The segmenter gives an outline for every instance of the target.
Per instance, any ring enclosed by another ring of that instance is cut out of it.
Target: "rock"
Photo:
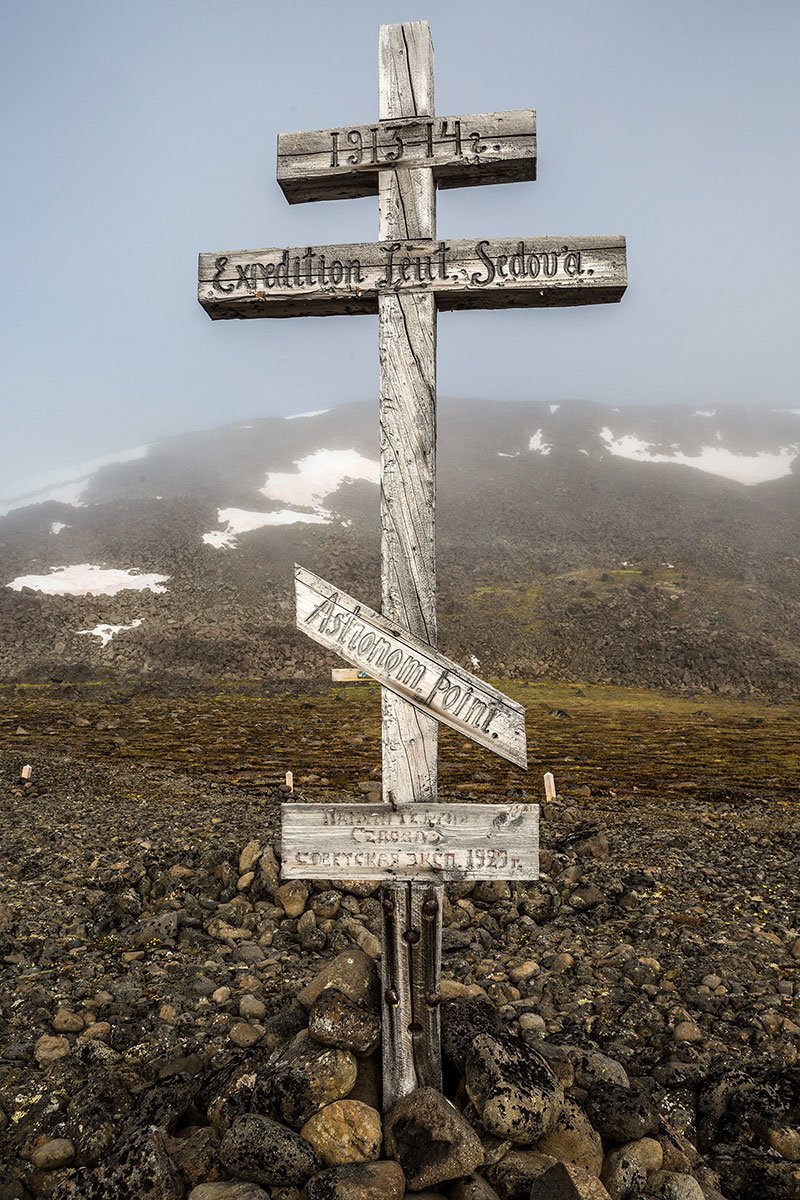
[[[475,1037],[482,1033],[501,1035],[505,1032],[506,1026],[497,1009],[488,999],[479,997],[467,998],[460,997],[441,1004],[442,1048],[445,1057],[462,1075],[465,1069],[468,1053]]]
[[[512,1149],[503,1155],[498,1161],[486,1166],[483,1173],[502,1200],[528,1200],[533,1183],[557,1163],[556,1159],[537,1150]]]
[[[106,1163],[99,1167],[79,1171],[57,1185],[48,1200],[108,1200],[112,1197],[129,1200],[183,1200],[185,1189],[179,1174],[167,1153],[164,1134],[158,1128],[145,1128],[126,1135],[116,1143],[113,1153]]]
[[[259,841],[252,840],[247,843],[242,850],[239,857],[238,870],[239,875],[241,876],[252,871],[262,854],[262,850]]]
[[[378,978],[374,960],[359,949],[355,947],[340,954],[319,971],[317,975],[298,993],[297,999],[304,1008],[310,1009],[321,993],[328,989],[333,988],[343,993],[356,1004],[374,1011],[378,1011]]]
[[[638,1089],[625,1088],[613,1083],[597,1083],[590,1088],[584,1108],[592,1124],[605,1140],[616,1143],[630,1142],[657,1134],[659,1130],[659,1118],[655,1106],[648,1094]]]
[[[599,1176],[603,1165],[603,1148],[599,1134],[595,1131],[583,1111],[573,1100],[567,1099],[563,1104],[555,1124],[548,1134],[538,1142],[535,1148],[540,1152],[551,1156],[560,1162],[571,1163],[580,1167],[592,1175]]]
[[[552,1167],[533,1183],[530,1194],[530,1200],[609,1200],[609,1194],[600,1180],[575,1166],[560,1163]]]
[[[75,1153],[75,1147],[71,1140],[58,1138],[50,1140],[39,1146],[34,1150],[31,1159],[33,1166],[41,1170],[55,1170],[69,1165],[73,1160]]]
[[[301,1135],[313,1148],[326,1166],[336,1166],[379,1159],[382,1140],[382,1126],[380,1113],[376,1109],[357,1101],[345,1099],[326,1106],[308,1120],[300,1131]]]
[[[168,1139],[167,1148],[171,1158],[187,1185],[192,1187],[207,1181],[215,1180],[219,1174],[217,1153],[219,1148],[218,1139],[210,1125],[181,1128],[179,1135]]]
[[[37,1039],[34,1049],[34,1056],[37,1062],[43,1066],[57,1061],[69,1055],[71,1051],[70,1043],[65,1036],[42,1035]]]
[[[433,1088],[426,1087],[410,1093],[393,1106],[385,1118],[384,1134],[387,1156],[400,1162],[410,1190],[418,1191],[433,1187],[441,1182],[466,1176],[483,1164],[484,1152],[476,1133],[451,1103]]]
[[[704,1193],[699,1183],[689,1175],[656,1170],[648,1179],[648,1195],[656,1200],[704,1200]]]
[[[266,1005],[256,997],[251,994],[246,994],[241,999],[239,1003],[239,1015],[246,1020],[259,1020],[265,1016],[267,1011]]]
[[[566,1045],[564,1049],[573,1065],[575,1083],[580,1087],[587,1090],[596,1083],[607,1082],[623,1087],[630,1087],[630,1082],[623,1066],[614,1059],[600,1052]]]
[[[309,1033],[318,1042],[327,1046],[350,1050],[358,1054],[366,1055],[372,1053],[379,1044],[381,1033],[381,1023],[378,1015],[358,1006],[343,993],[333,988],[323,991],[312,1006],[309,1022]]]
[[[379,1111],[382,1109],[382,1070],[378,1056],[373,1055],[368,1057],[360,1057],[357,1061],[357,1076],[355,1085],[348,1094],[348,1099],[360,1101]]]
[[[265,1021],[264,1026],[265,1031],[264,1042],[269,1049],[273,1050],[288,1042],[298,1033],[306,1028],[308,1024],[308,1013],[301,1005],[294,1003],[280,1010]]]
[[[629,1154],[626,1146],[611,1151],[605,1156],[601,1173],[601,1180],[612,1200],[627,1200],[645,1190],[647,1179],[647,1170],[638,1156]]]
[[[279,1187],[302,1187],[322,1165],[312,1147],[296,1133],[270,1118],[252,1113],[238,1117],[224,1136],[219,1151],[220,1161],[229,1173],[243,1180]]]
[[[398,1163],[391,1161],[378,1161],[329,1169],[316,1174],[308,1183],[303,1194],[303,1200],[402,1200],[405,1190],[405,1177]]]
[[[193,1188],[189,1195],[187,1200],[270,1200],[269,1193],[253,1182],[233,1182],[217,1182],[203,1183]]]
[[[60,1007],[57,1011],[52,1022],[54,1030],[58,1033],[76,1033],[82,1031],[85,1023],[83,1017],[75,1013],[64,1007]]]
[[[247,1022],[237,1022],[231,1028],[228,1035],[233,1044],[241,1048],[249,1048],[256,1044],[263,1034],[263,1029],[261,1026],[248,1024]]]
[[[703,1039],[702,1031],[694,1021],[686,1020],[677,1023],[673,1029],[672,1036],[675,1042],[693,1044],[701,1042]]]
[[[316,1112],[328,1104],[346,1097],[354,1086],[357,1074],[356,1058],[349,1051],[320,1046],[309,1038],[300,1035],[300,1040],[291,1044],[281,1054],[258,1078],[256,1098],[274,1102],[281,1118],[294,1128],[299,1129]]]
[[[476,1108],[487,1131],[518,1144],[531,1145],[539,1141],[553,1127],[564,1100],[563,1088],[543,1058],[534,1050],[519,1039],[506,1035],[500,1038],[487,1034],[481,1034],[473,1040],[466,1064],[466,1091]]]
[[[800,1130],[786,1126],[778,1128],[767,1129],[766,1140],[769,1147],[775,1151],[785,1160],[795,1163],[800,1163]]]
[[[309,894],[308,886],[300,880],[290,880],[277,888],[275,892],[275,900],[283,909],[287,917],[297,918],[304,912]]]
[[[497,1193],[487,1180],[478,1175],[471,1175],[463,1179],[458,1180],[450,1187],[448,1192],[449,1200],[499,1200]]]

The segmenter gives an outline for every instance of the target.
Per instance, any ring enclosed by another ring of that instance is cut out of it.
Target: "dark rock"
[[[422,1088],[404,1097],[387,1113],[384,1124],[386,1154],[400,1163],[410,1190],[424,1190],[444,1181],[468,1175],[484,1162],[484,1152],[476,1133],[449,1101],[433,1088]]]
[[[609,1200],[609,1194],[599,1179],[571,1164],[557,1163],[533,1183],[530,1194],[530,1200]]]
[[[482,1033],[501,1035],[505,1032],[506,1026],[497,1009],[489,1000],[482,997],[460,997],[444,1002],[441,1007],[442,1049],[445,1057],[459,1073],[464,1074],[469,1049],[475,1037]]]
[[[506,1035],[499,1037],[481,1033],[472,1043],[466,1066],[466,1089],[487,1131],[521,1145],[532,1145],[545,1135],[554,1124],[564,1099],[563,1088],[544,1059],[521,1039]]]
[[[324,990],[312,1006],[309,1022],[309,1033],[318,1042],[326,1046],[348,1050],[364,1055],[370,1054],[380,1043],[381,1025],[379,1016],[358,1006],[343,993],[335,989]]]
[[[325,1105],[348,1096],[355,1083],[357,1074],[357,1061],[351,1051],[321,1046],[305,1035],[301,1035],[266,1067],[258,1071],[254,1094],[254,1107],[281,1119],[298,1130],[311,1116]]]
[[[592,1124],[605,1140],[616,1143],[622,1143],[657,1135],[659,1128],[659,1118],[655,1105],[648,1094],[639,1089],[623,1087],[613,1083],[597,1083],[590,1088],[585,1104],[586,1112]]]
[[[247,1114],[236,1119],[223,1138],[219,1153],[220,1160],[226,1169],[237,1178],[270,1186],[285,1186],[301,1187],[320,1169],[321,1163],[311,1147],[298,1135],[278,1122],[257,1114]]]
[[[355,947],[340,954],[323,968],[298,994],[297,1001],[309,1010],[324,989],[333,988],[345,994],[355,1003],[378,1012],[378,981],[375,961],[359,949]]]
[[[480,1175],[474,1174],[457,1181],[448,1189],[449,1200],[499,1200],[497,1193],[487,1180]]]
[[[314,1175],[304,1190],[303,1200],[402,1200],[405,1190],[405,1178],[399,1164],[392,1161],[378,1161],[332,1168]]]
[[[554,1157],[534,1150],[511,1149],[500,1160],[485,1167],[483,1173],[502,1200],[529,1200],[532,1184],[558,1161]]]
[[[79,1170],[72,1178],[57,1186],[51,1196],[51,1200],[109,1200],[110,1196],[117,1200],[183,1200],[184,1184],[177,1169],[167,1153],[164,1133],[156,1129],[144,1129],[128,1134],[116,1144],[107,1164],[91,1169]]]

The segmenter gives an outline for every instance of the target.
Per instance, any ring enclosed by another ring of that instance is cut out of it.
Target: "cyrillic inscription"
[[[412,806],[327,805],[286,803],[282,807],[282,873],[284,878],[358,878],[419,880],[492,879],[538,879],[538,805],[517,805],[416,804]]]

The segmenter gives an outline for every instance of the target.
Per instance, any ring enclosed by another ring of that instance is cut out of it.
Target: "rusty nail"
[[[435,916],[438,911],[438,904],[436,900],[431,897],[423,902],[422,909],[423,914],[430,917]]]
[[[414,928],[404,933],[404,939],[408,944],[413,945],[419,942],[420,938],[420,932]]]
[[[399,1003],[399,999],[397,991],[391,988],[386,990],[384,998],[389,1007],[397,1007]]]
[[[392,914],[395,910],[395,904],[394,900],[389,897],[385,897],[382,901],[382,905],[383,909],[386,914]]]

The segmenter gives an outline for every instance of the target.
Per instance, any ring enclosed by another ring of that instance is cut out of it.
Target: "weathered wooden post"
[[[433,54],[427,22],[381,26],[379,43],[380,111],[377,124],[278,136],[278,180],[289,203],[379,194],[378,243],[200,254],[199,301],[213,319],[379,313],[382,567],[381,615],[299,566],[295,572],[298,628],[382,685],[383,802],[378,805],[323,805],[288,803],[283,808],[282,871],[285,878],[380,879],[384,919],[382,959],[384,1106],[419,1086],[441,1086],[439,994],[443,884],[448,879],[537,879],[538,875],[538,806],[437,804],[437,728],[440,721],[524,768],[527,761],[523,708],[436,651],[435,589],[436,315],[438,309],[537,307],[619,301],[626,287],[625,241],[620,237],[436,240],[435,188],[535,179],[535,115],[531,110],[460,117],[435,118]]]

